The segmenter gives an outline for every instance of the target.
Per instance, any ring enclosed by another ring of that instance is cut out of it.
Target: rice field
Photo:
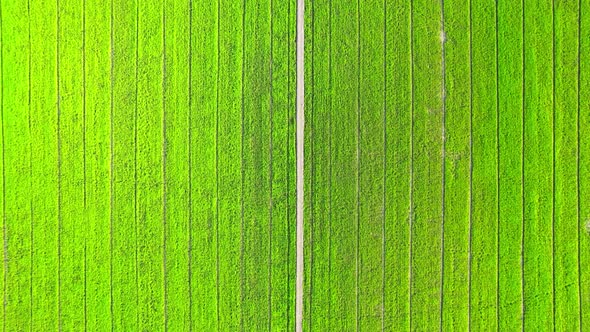
[[[295,62],[294,28],[296,7],[294,1],[109,1],[47,1],[1,0],[2,134],[3,290],[2,331],[133,331],[294,330],[295,200],[294,144]]]
[[[534,0],[514,1],[445,0],[439,1],[316,0],[306,3],[306,221],[305,330],[326,331],[434,331],[471,330],[584,331],[590,326],[588,285],[589,261],[589,124],[590,111],[588,82],[590,2]]]
[[[440,1],[304,0],[304,32],[296,30],[301,1],[257,0],[0,0],[0,102],[2,250],[2,331],[492,331],[586,331],[590,325],[590,4],[585,0],[446,0]],[[297,60],[297,41],[304,41],[304,62]],[[297,68],[305,70],[304,87],[297,80]],[[297,276],[297,262],[304,262],[303,280]],[[297,178],[304,176],[304,191],[297,190]],[[303,212],[297,208],[298,197],[305,199]],[[297,155],[297,144],[304,144],[304,155]],[[305,111],[305,126],[297,125]],[[304,110],[296,105],[304,97]]]

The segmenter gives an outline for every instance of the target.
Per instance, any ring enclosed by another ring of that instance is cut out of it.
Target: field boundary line
[[[240,109],[241,113],[240,124],[240,189],[240,310],[240,329],[244,332],[244,304],[246,299],[245,294],[245,287],[244,283],[245,277],[245,258],[244,254],[245,250],[244,223],[244,180],[245,176],[244,163],[244,143],[245,139],[244,135],[245,103],[245,49],[246,10],[246,0],[243,0],[241,6],[241,65],[240,69],[241,73],[240,90]]]
[[[552,6],[551,11],[552,38],[552,42],[551,46],[552,50],[552,94],[551,98],[552,108],[552,122],[551,126],[552,132],[552,191],[551,214],[551,251],[552,289],[552,303],[553,325],[554,332],[556,329],[555,321],[556,311],[556,303],[555,296],[556,298],[555,275],[555,224],[556,214],[555,210],[556,198],[555,200],[556,188],[555,182],[556,180],[556,145],[555,141],[556,137],[555,132],[555,124],[556,118],[555,113],[556,107],[555,103],[556,93],[555,87],[556,77],[555,71],[556,65],[556,59],[555,61],[556,54],[555,50],[556,46],[555,31],[555,0],[552,0],[551,4]]]
[[[113,78],[114,66],[114,46],[113,31],[114,23],[113,0],[111,0],[110,3],[109,42],[110,46],[109,53],[110,60],[109,67],[109,80],[110,96],[109,123],[109,300],[110,320],[111,326],[110,330],[114,332],[114,321],[113,282],[113,217],[114,197],[113,193],[114,181],[114,124],[113,120],[114,108],[114,82]]]
[[[33,150],[32,120],[31,105],[32,98],[31,89],[32,83],[31,79],[32,57],[31,52],[32,48],[31,37],[31,21],[30,0],[27,3],[28,31],[28,111],[29,148],[29,188],[30,192],[33,192]],[[34,314],[33,307],[34,304],[33,299],[33,278],[34,274],[33,259],[34,250],[33,246],[34,240],[34,221],[33,198],[29,197],[29,204],[30,228],[30,245],[29,260],[30,264],[29,277],[30,283],[29,288],[30,304],[30,326],[32,332]],[[85,248],[84,259],[86,261],[86,250]],[[84,94],[86,85],[84,81]],[[85,275],[86,273],[86,263],[85,265]],[[84,191],[86,195],[86,186]],[[86,288],[86,279],[85,281],[85,290]],[[85,207],[86,205],[86,197],[85,198]],[[84,182],[86,184],[86,176]],[[5,201],[4,196],[2,201]],[[84,41],[85,39],[85,32],[84,34]],[[86,98],[84,97],[84,103]],[[85,328],[87,325],[85,322]]]
[[[311,106],[309,115],[310,117],[310,157],[311,161],[310,168],[310,192],[314,192],[315,188],[314,178],[316,178],[315,163],[316,158],[315,151],[315,85],[315,58],[314,54],[315,46],[315,3],[311,3],[310,16],[311,43],[310,67],[311,73],[310,102]],[[313,324],[313,304],[315,265],[314,255],[315,249],[314,245],[315,241],[315,212],[316,210],[314,197],[311,197],[309,203],[310,209],[309,224],[309,237],[310,241],[309,256],[309,293],[308,306],[309,308],[307,312],[309,321],[308,325],[312,330]],[[327,253],[330,254],[330,246]],[[328,137],[332,137],[329,133]]]
[[[355,274],[355,286],[356,290],[355,299],[355,309],[356,331],[360,331],[360,291],[359,287],[361,263],[360,260],[360,191],[361,173],[361,154],[360,149],[361,133],[360,129],[361,117],[361,77],[362,73],[361,62],[361,27],[360,0],[357,0],[356,16],[357,34],[357,39],[356,43],[357,49],[357,71],[356,102],[356,202],[355,206],[356,236],[356,242],[355,261],[356,265]]]
[[[61,28],[60,23],[60,0],[56,0],[56,5],[56,109],[56,127],[57,161],[57,229],[57,304],[57,327],[59,332],[62,331],[61,311],[62,313],[61,303],[61,232],[60,232],[62,224],[62,198],[61,187],[62,181],[61,166],[62,162],[61,157],[61,96],[60,55],[60,32]]]
[[[134,257],[135,287],[136,308],[139,308],[140,304],[139,295],[139,251],[138,236],[139,232],[138,207],[138,165],[138,156],[138,108],[139,104],[138,100],[139,88],[138,72],[139,64],[139,39],[140,17],[140,0],[137,0],[135,7],[135,48],[134,71],[135,90],[134,93],[134,123],[133,127],[134,143],[134,165],[133,169],[134,173],[134,197],[133,195],[134,203],[133,211],[134,219],[134,234],[135,238]],[[136,326],[140,326],[140,315],[139,310],[136,309]]]
[[[296,207],[296,332],[302,332],[303,328],[302,324],[303,320],[303,292],[304,264],[303,260],[304,252],[304,219],[303,215],[304,209],[304,128],[305,121],[304,114],[304,9],[305,7],[304,0],[297,0],[297,7],[296,24],[297,28],[296,39],[296,74],[297,78],[296,85],[296,170],[297,168],[296,183],[297,198]]]
[[[413,259],[413,232],[414,210],[414,137],[414,112],[415,108],[414,99],[415,82],[414,75],[414,11],[413,1],[410,1],[409,9],[410,31],[409,45],[410,51],[410,97],[411,101],[410,106],[410,153],[409,179],[410,183],[409,188],[409,195],[408,242],[409,246],[408,255],[408,326],[410,331],[412,331],[413,318],[412,320],[413,306],[412,286],[413,284],[413,267],[412,263]]]
[[[387,170],[387,90],[387,1],[383,0],[383,81],[383,115],[382,119],[383,123],[383,159],[382,161],[383,171],[382,210],[382,226],[381,230],[382,234],[381,267],[382,271],[381,278],[381,331],[385,331],[385,327],[386,311],[385,307],[386,293],[386,237],[386,210]]]
[[[5,204],[6,206],[5,193],[5,150],[4,127],[4,98],[3,87],[4,89],[3,60],[3,41],[2,34],[3,36],[2,21],[2,1],[0,1],[0,90],[0,124],[2,144],[2,188],[2,207],[3,251],[3,289],[2,322],[3,332],[6,328],[6,324],[5,315],[7,302],[6,299],[6,285],[7,277],[6,279],[7,263],[7,248],[6,225],[6,211]]]
[[[473,30],[472,1],[470,0],[468,8],[469,18],[469,115],[469,194],[468,232],[468,295],[468,301],[467,305],[468,317],[467,325],[469,330],[471,330],[472,312],[472,261],[473,215]]]
[[[578,318],[580,323],[579,330],[583,331],[583,312],[581,282],[580,273],[581,269],[580,256],[581,258],[580,241],[580,228],[581,224],[580,215],[580,90],[581,86],[580,82],[581,74],[581,44],[582,4],[581,0],[578,0],[578,12],[577,47],[577,107],[576,130],[576,176],[577,202],[576,200],[577,208],[577,223],[578,227],[577,238],[577,269],[578,297],[579,309]]]
[[[333,12],[332,1],[329,2],[328,25],[328,71],[329,93],[330,99],[328,124],[329,128],[328,143],[328,174],[328,207],[329,211],[328,230],[328,292],[329,297],[332,298],[332,248],[332,183],[333,179],[332,174],[332,131],[333,99],[334,94],[333,89],[332,55],[332,20]],[[332,301],[328,301],[328,312],[329,322],[331,319]],[[315,38],[313,36],[314,44],[315,46]],[[315,79],[313,86],[315,90]],[[312,108],[312,114],[314,114],[314,110]],[[315,28],[315,22],[314,24],[314,30]],[[314,35],[315,37],[315,29],[314,31]]]
[[[163,324],[164,331],[168,331],[168,293],[167,258],[167,193],[168,189],[167,176],[167,136],[166,123],[167,119],[166,96],[166,63],[167,59],[166,38],[166,0],[162,1],[162,41],[162,50],[161,67],[162,73],[161,77],[162,93],[162,108],[161,131],[162,138],[161,147],[161,155],[162,163],[161,167],[162,177],[162,198],[161,202],[162,206],[162,269],[163,311]]]
[[[187,203],[188,208],[187,215],[187,229],[188,233],[187,250],[187,270],[188,276],[187,280],[188,296],[188,313],[187,318],[189,326],[189,331],[192,332],[193,320],[192,314],[193,308],[193,303],[192,299],[193,295],[192,290],[192,284],[191,280],[192,276],[192,225],[193,221],[192,206],[192,156],[191,152],[192,146],[191,142],[192,138],[192,118],[191,114],[192,106],[192,38],[193,6],[193,0],[188,0],[189,14],[188,21],[189,25],[188,30],[189,34],[188,43],[188,59],[187,63],[188,93],[187,104],[188,108],[187,117],[187,165],[188,171],[187,178],[188,182]]]
[[[288,104],[289,110],[287,113],[287,132],[285,144],[288,147],[287,152],[287,170],[286,174],[287,180],[287,193],[286,197],[287,207],[286,213],[288,241],[287,250],[287,257],[290,257],[287,261],[287,287],[288,299],[286,308],[287,312],[286,316],[287,330],[291,324],[291,319],[292,305],[291,301],[294,288],[291,287],[292,275],[292,267],[290,259],[291,255],[291,246],[292,240],[291,221],[292,210],[290,197],[292,188],[291,179],[291,164],[292,156],[291,135],[292,125],[290,120],[292,112],[291,106],[292,98],[292,79],[291,75],[292,71],[292,44],[288,43],[287,49],[289,54],[287,64],[287,72],[289,73],[287,76],[288,98]],[[291,1],[288,1],[288,20],[289,26],[291,25],[292,15]],[[288,40],[291,41],[292,35],[292,29],[288,28],[287,31]]]
[[[521,93],[522,98],[521,105],[521,175],[521,248],[520,252],[521,282],[521,328],[523,332],[525,329],[525,314],[526,310],[525,295],[525,268],[524,264],[525,258],[525,205],[526,201],[525,192],[525,131],[526,99],[526,91],[525,87],[526,81],[526,28],[526,13],[525,0],[521,0],[522,34],[521,40],[522,56],[522,63],[521,68],[522,72]]]
[[[501,197],[500,192],[500,114],[499,116],[500,108],[499,77],[499,20],[498,1],[495,4],[495,55],[495,81],[496,132],[496,210],[496,274],[496,325],[499,330],[501,322],[500,317],[500,260],[501,248],[500,244],[501,224],[501,206],[500,201]]]
[[[84,296],[83,300],[84,322],[84,330],[88,331],[88,317],[87,294],[87,246],[89,234],[88,227],[87,202],[87,138],[86,134],[87,128],[87,96],[86,92],[87,82],[86,59],[86,1],[83,0],[81,13],[82,17],[82,79],[83,95],[82,99],[83,109],[82,121],[83,175],[83,203],[84,237],[84,262],[83,272]],[[29,111],[30,113],[31,95],[31,85],[30,70],[31,66],[30,29],[30,10],[28,7],[29,15],[29,103]],[[32,272],[31,275],[31,323],[33,314],[32,303]],[[33,222],[32,217],[33,215],[32,200],[30,204],[31,216],[31,234]],[[32,260],[33,244],[31,235],[31,267],[32,265]],[[29,133],[31,133],[31,123],[29,114]],[[31,169],[32,157],[29,160]],[[30,191],[33,192],[32,184]],[[30,181],[33,178],[31,173]],[[26,6],[29,6],[29,0]]]
[[[440,0],[441,10],[441,29],[440,33],[441,51],[441,81],[442,121],[442,126],[441,130],[442,134],[442,160],[441,171],[442,175],[441,202],[441,267],[439,306],[439,330],[442,332],[444,320],[443,318],[444,308],[444,291],[445,255],[445,214],[446,166],[446,84],[446,61],[445,44],[446,42],[444,0]]]
[[[500,315],[500,307],[501,303],[500,298],[500,262],[501,248],[500,244],[501,224],[501,210],[500,179],[500,115],[500,103],[499,80],[499,8],[498,1],[495,4],[495,56],[495,81],[496,132],[496,210],[496,260],[496,325],[499,330],[501,324]]]
[[[220,212],[219,205],[219,144],[219,96],[220,74],[220,40],[220,0],[217,1],[216,22],[216,65],[215,106],[215,177],[216,175],[215,184],[215,214],[216,232],[215,230],[216,252],[216,328],[219,329],[220,315],[220,298],[219,277],[220,273],[219,256],[219,216]],[[192,20],[191,22],[191,30],[192,28]]]
[[[268,199],[269,209],[268,244],[269,242],[268,255],[268,275],[267,279],[268,295],[267,300],[268,304],[267,320],[268,318],[268,330],[272,332],[272,273],[272,269],[273,231],[272,233],[273,225],[273,128],[274,130],[273,121],[274,117],[273,110],[273,58],[273,0],[269,0],[269,13],[270,17],[269,28],[269,44],[270,48],[269,65],[269,130],[269,160],[268,171],[269,175],[268,179],[269,189],[269,195]]]

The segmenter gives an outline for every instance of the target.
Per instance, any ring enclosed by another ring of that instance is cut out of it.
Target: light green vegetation
[[[554,293],[553,289],[554,259],[553,218],[554,212],[553,195],[555,175],[553,165],[554,158],[553,131],[554,108],[553,87],[553,47],[551,41],[553,16],[552,1],[544,0],[524,0],[524,93],[523,116],[524,125],[523,140],[523,183],[524,221],[523,230],[524,250],[523,254],[524,312],[524,329],[531,328],[545,330],[552,328],[554,316]]]
[[[385,135],[384,150],[385,156],[384,218],[385,226],[384,235],[385,239],[384,268],[383,324],[386,329],[395,329],[406,330],[409,326],[409,296],[410,284],[408,276],[410,267],[409,262],[410,207],[412,163],[411,157],[412,109],[413,90],[412,85],[411,19],[412,19],[410,2],[399,1],[392,5],[386,5],[386,19],[385,32],[386,54],[384,91],[385,95]]]
[[[85,175],[86,211],[85,255],[86,273],[86,300],[85,309],[87,330],[107,331],[113,326],[111,321],[112,313],[110,304],[111,276],[111,256],[110,227],[111,223],[110,194],[111,165],[110,160],[110,125],[111,86],[110,76],[111,72],[110,47],[110,3],[98,0],[86,2],[84,47],[86,51],[84,57],[85,104],[86,108],[85,125],[86,171]]]
[[[67,1],[0,0],[0,100],[2,251],[2,329],[6,331],[240,331],[293,331],[295,324],[295,83],[296,0],[177,0]],[[442,1],[316,0],[306,2],[306,78],[304,331],[391,331],[586,330],[590,323],[590,21],[589,1],[529,0],[446,0]]]
[[[521,2],[509,1],[498,1],[497,10],[497,36],[498,46],[497,51],[498,123],[499,132],[498,136],[499,186],[499,210],[498,239],[499,243],[498,262],[498,314],[499,322],[498,327],[503,330],[522,330],[523,296],[522,252],[523,244],[523,187],[522,182],[523,159],[522,155],[523,141],[523,42],[523,7]]]
[[[579,274],[578,268],[579,264],[578,249],[580,244],[579,237],[587,234],[579,233],[578,206],[578,179],[577,175],[578,147],[578,62],[579,34],[578,27],[579,3],[556,1],[554,5],[554,121],[554,169],[555,173],[554,194],[554,297],[555,326],[562,330],[580,330],[580,286],[578,282]]]
[[[331,42],[332,53],[331,58],[331,122],[330,135],[333,139],[330,147],[331,163],[331,207],[330,211],[331,229],[330,263],[332,272],[330,276],[331,293],[330,298],[331,317],[327,322],[330,330],[353,330],[359,326],[359,251],[360,227],[359,212],[359,127],[359,47],[359,21],[357,1],[347,0],[332,3],[331,23],[332,27]]]
[[[2,35],[2,45],[11,45],[2,49],[2,73],[3,85],[11,86],[11,90],[3,89],[2,98],[2,136],[4,142],[11,141],[15,143],[3,145],[3,199],[4,261],[4,296],[5,304],[3,308],[4,318],[2,327],[15,332],[19,324],[26,326],[31,324],[30,312],[31,308],[31,272],[32,264],[31,227],[32,214],[31,198],[28,194],[33,180],[31,176],[31,155],[33,138],[30,128],[31,114],[29,104],[30,45],[28,38],[28,9],[26,4],[11,3],[2,7],[2,21],[10,24],[3,24]],[[10,220],[20,220],[21,222],[7,222]]]
[[[31,278],[32,295],[31,308],[31,322],[33,330],[54,329],[58,328],[58,312],[56,302],[58,291],[58,259],[57,255],[58,241],[57,199],[58,195],[57,139],[55,135],[57,131],[57,55],[55,42],[57,37],[56,22],[57,10],[55,2],[46,1],[30,3],[31,73],[30,85],[31,101],[31,138],[35,145],[31,152],[32,191],[30,192],[32,204],[32,266],[33,279]],[[4,49],[8,47],[4,42],[4,9],[2,8],[3,15],[2,32],[2,77],[4,77],[4,70],[8,65],[4,59]],[[27,329],[26,315],[18,318],[24,320],[23,327]],[[6,84],[2,83],[3,97],[7,91]],[[3,139],[3,147],[8,146],[6,139]],[[3,238],[8,239],[11,235],[5,233]],[[13,329],[20,330],[20,325],[15,325]],[[7,113],[2,106],[3,116]],[[4,224],[8,223],[9,219],[5,218]],[[5,283],[10,283],[7,277]],[[5,321],[5,326],[11,326]],[[8,289],[7,284],[3,289]]]
[[[110,236],[110,306],[112,327],[116,330],[129,330],[139,325],[139,290],[138,249],[137,181],[137,116],[138,84],[136,80],[137,26],[138,6],[130,0],[118,3],[112,3],[110,38],[110,50],[111,56],[109,84],[111,90],[109,155],[110,175],[110,224],[109,228]],[[153,241],[162,240],[158,238]]]
[[[412,195],[410,223],[410,330],[431,330],[438,329],[440,324],[440,311],[442,260],[442,244],[441,240],[443,220],[443,161],[444,155],[443,146],[444,134],[443,125],[446,109],[443,103],[442,32],[442,9],[440,3],[433,4],[429,1],[420,0],[413,3],[412,21],[413,85],[412,112]]]
[[[304,330],[320,330],[324,327],[329,327],[331,323],[332,301],[332,252],[331,248],[332,214],[331,190],[332,186],[332,145],[338,142],[332,142],[331,130],[333,121],[331,112],[333,96],[332,91],[331,55],[332,45],[332,22],[331,17],[333,9],[331,1],[314,1],[306,6],[306,58],[305,74],[307,86],[305,93],[306,124],[305,149],[305,199],[306,205],[305,250],[306,256],[305,267],[305,318]],[[325,26],[318,23],[324,22]]]
[[[468,328],[469,310],[469,263],[471,207],[470,203],[471,193],[470,169],[471,165],[471,92],[471,64],[470,57],[471,45],[469,0],[462,1],[445,1],[444,13],[445,49],[445,107],[446,111],[445,122],[445,194],[444,259],[442,313],[442,325],[445,330],[464,330]]]
[[[85,128],[83,52],[83,12],[77,3],[68,1],[58,2],[57,39],[57,86],[57,153],[58,209],[57,213],[58,223],[56,231],[58,238],[57,256],[58,262],[58,324],[61,329],[72,330],[79,326],[85,326],[84,294],[85,274],[85,243],[84,239],[86,224],[79,221],[84,220],[85,179],[84,160],[84,134]]]
[[[496,11],[494,2],[473,0],[471,7],[471,87],[472,91],[471,114],[471,158],[472,168],[471,207],[470,300],[470,327],[474,330],[497,330],[497,309],[498,277],[497,273],[498,255],[498,195],[497,190],[498,178],[497,153],[498,149],[497,138],[497,127],[496,44],[495,34],[496,28]]]
[[[584,10],[589,4],[559,1],[489,2],[473,0],[390,2],[358,0],[350,2],[314,1],[307,7],[306,90],[307,139],[306,170],[306,330],[520,330],[578,330],[589,324],[585,296],[589,223],[585,175],[588,171],[586,130],[588,126],[587,82],[584,31],[590,29]]]
[[[2,327],[7,331],[111,331],[294,330],[295,135],[295,1],[143,1],[1,1],[2,164],[3,264],[1,281],[3,294]]]

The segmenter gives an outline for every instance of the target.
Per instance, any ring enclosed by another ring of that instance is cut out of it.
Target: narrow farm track
[[[1,40],[2,214],[3,226],[2,307],[1,324],[4,331],[137,331],[293,330],[295,325],[295,19],[296,1],[259,0],[214,2],[198,0],[52,1],[0,1]]]
[[[588,324],[587,280],[590,225],[587,203],[588,146],[587,141],[588,114],[588,59],[589,5],[585,1],[575,2],[535,0],[486,2],[477,0],[412,1],[407,3],[358,0],[353,2],[313,1],[307,9],[306,90],[307,137],[306,172],[306,330],[528,330],[583,330]]]

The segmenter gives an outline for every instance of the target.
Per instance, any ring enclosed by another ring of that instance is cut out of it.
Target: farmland
[[[587,289],[589,234],[588,137],[590,109],[588,103],[588,44],[590,3],[537,0],[487,2],[476,0],[391,2],[370,0],[337,1],[319,0],[308,3],[306,10],[306,224],[305,329],[318,331],[385,330],[528,330],[582,330],[590,324]]]
[[[3,331],[89,330],[94,331],[169,331],[256,330],[292,330],[294,325],[295,205],[295,77],[295,1],[131,1],[47,1],[0,1],[1,36],[3,265],[2,272],[3,308],[1,318]]]
[[[304,22],[297,20],[300,0],[77,0],[0,0],[0,104],[2,259],[0,326],[5,331],[293,331],[300,322],[304,331],[551,331],[586,331],[590,324],[590,1],[545,0],[411,0],[305,0]],[[306,73],[301,86],[299,69]]]

